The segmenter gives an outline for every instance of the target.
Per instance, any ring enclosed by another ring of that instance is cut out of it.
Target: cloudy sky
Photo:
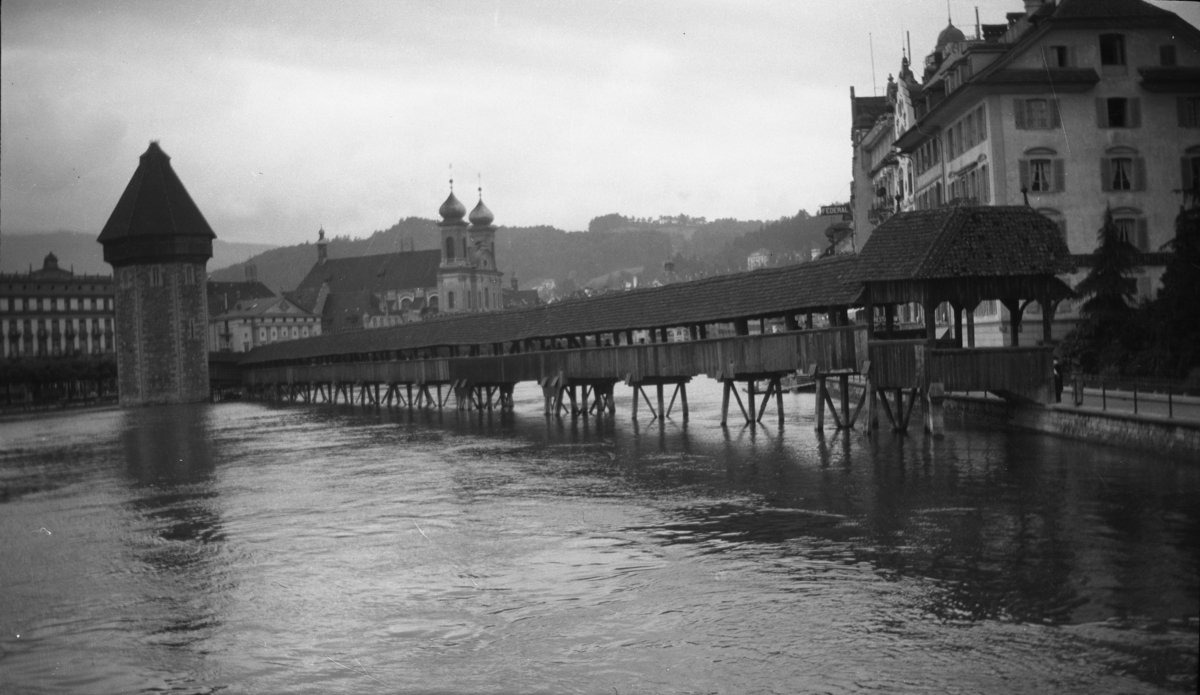
[[[461,199],[472,204],[479,175],[497,223],[583,229],[593,216],[614,212],[637,216],[685,213],[713,218],[772,219],[849,197],[849,88],[872,95],[871,34],[878,91],[900,64],[903,31],[909,31],[918,58],[929,52],[948,15],[946,0],[792,0],[472,1],[397,1],[61,2],[5,0],[0,7],[2,93],[0,97],[0,227],[6,233],[67,229],[99,233],[149,141],[157,139],[220,238],[291,245],[312,237],[320,224],[335,235],[363,236],[410,215],[432,217],[445,196],[451,163]],[[996,23],[1023,5],[1019,0],[950,1],[954,22],[972,34],[976,4],[984,23]],[[1200,22],[1200,5],[1160,2],[1195,24]]]

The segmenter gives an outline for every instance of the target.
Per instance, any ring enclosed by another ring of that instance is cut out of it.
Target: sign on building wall
[[[852,217],[852,212],[849,204],[839,203],[820,207],[819,216],[828,216],[839,215]]]

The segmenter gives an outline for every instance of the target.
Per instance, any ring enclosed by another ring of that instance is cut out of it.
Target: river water
[[[785,425],[719,428],[719,387],[702,379],[689,388],[692,420],[632,423],[621,387],[616,418],[547,420],[538,387],[518,387],[516,413],[373,411],[360,408],[239,403],[82,412],[0,422],[0,692],[65,692],[410,693],[1195,692],[1200,597],[1200,465],[1041,435],[951,427],[943,441],[912,435],[814,434],[811,394],[787,396]]]

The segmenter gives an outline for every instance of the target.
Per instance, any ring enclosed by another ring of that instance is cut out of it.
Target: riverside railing
[[[1102,411],[1131,411],[1136,415],[1150,414],[1161,415],[1165,404],[1165,416],[1172,420],[1182,416],[1192,420],[1200,415],[1200,387],[1175,380],[1150,378],[1136,378],[1075,373],[1071,375],[1072,401],[1076,407],[1098,404]],[[1180,413],[1181,406],[1187,414]]]

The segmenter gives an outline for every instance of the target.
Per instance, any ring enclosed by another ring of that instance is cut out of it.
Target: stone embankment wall
[[[1010,427],[1036,431],[1105,444],[1192,458],[1200,456],[1200,422],[1168,419],[1164,417],[1147,416],[1078,408],[1066,408],[1017,405],[995,399],[965,396],[948,396],[945,401],[945,417],[971,423]]]

